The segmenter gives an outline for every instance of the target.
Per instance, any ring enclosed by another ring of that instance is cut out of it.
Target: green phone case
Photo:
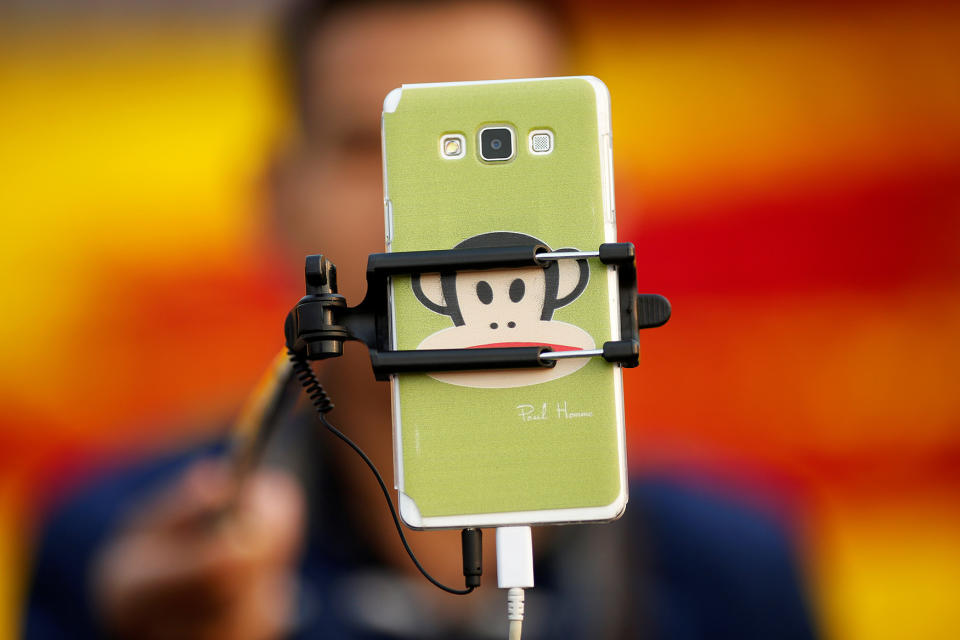
[[[603,242],[615,241],[608,92],[600,81],[590,76],[490,82],[406,85],[386,97],[383,118],[384,170],[388,247],[392,252],[542,242],[552,250],[575,249],[592,252]],[[393,382],[396,479],[403,519],[413,527],[451,527],[604,520],[618,517],[626,502],[626,472],[620,368],[596,357],[562,361],[553,369],[397,375]],[[394,349],[447,348],[549,344],[555,350],[601,348],[603,341],[619,338],[615,273],[595,260],[566,259],[549,268],[465,272],[393,278],[391,293]],[[487,162],[479,154],[479,132],[489,126],[512,127],[514,154],[509,161]],[[443,136],[459,136],[461,157],[444,157]],[[542,136],[535,151],[530,132],[548,132],[552,144],[545,154]]]

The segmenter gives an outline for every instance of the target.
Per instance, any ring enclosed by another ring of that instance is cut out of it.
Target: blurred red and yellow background
[[[824,635],[836,639],[953,638],[960,627],[960,133],[960,9],[948,5],[759,3],[631,8],[583,3],[576,12],[574,72],[601,76],[613,93],[618,208],[622,237],[639,245],[642,289],[666,294],[675,305],[672,323],[645,336],[642,367],[627,374],[630,464],[634,472],[668,472],[711,484],[781,513],[796,530]],[[0,14],[0,300],[0,637],[16,637],[32,536],[47,509],[97,469],[129,457],[210,437],[233,414],[279,345],[282,316],[301,293],[297,278],[272,257],[263,202],[267,160],[289,126],[274,67],[272,9],[254,4],[186,6],[148,3],[138,9],[15,8]]]

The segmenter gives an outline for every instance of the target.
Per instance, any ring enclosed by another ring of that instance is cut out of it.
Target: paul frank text
[[[521,422],[526,422],[552,420],[564,420],[588,418],[593,416],[593,412],[577,410],[572,407],[565,400],[553,403],[549,402],[544,402],[538,406],[531,404],[521,404],[516,406],[519,418]]]

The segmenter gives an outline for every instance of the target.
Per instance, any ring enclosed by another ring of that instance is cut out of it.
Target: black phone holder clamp
[[[359,306],[347,307],[345,298],[337,292],[336,266],[322,255],[307,256],[305,266],[306,294],[288,314],[285,323],[285,336],[287,348],[309,360],[325,359],[342,355],[343,341],[352,340],[361,342],[368,347],[375,378],[388,381],[390,374],[466,370],[554,367],[558,359],[596,356],[625,367],[636,367],[639,363],[639,330],[658,327],[670,320],[671,306],[665,297],[654,294],[638,294],[635,249],[632,243],[604,243],[594,252],[569,251],[555,252],[540,244],[479,248],[369,254],[366,271],[367,293]],[[389,278],[393,276],[434,273],[446,274],[464,271],[548,266],[551,261],[564,259],[598,259],[602,264],[616,266],[620,304],[620,339],[605,342],[600,349],[585,351],[553,351],[547,346],[520,347],[405,350],[391,350],[388,299]]]

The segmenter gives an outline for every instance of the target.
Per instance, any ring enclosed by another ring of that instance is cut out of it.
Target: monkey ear
[[[558,272],[558,282],[556,306],[558,308],[569,304],[578,298],[584,291],[589,281],[589,267],[585,259],[572,260],[568,259],[556,260]],[[556,252],[565,252],[578,251],[574,248],[561,248]]]
[[[431,274],[412,274],[411,283],[413,291],[418,300],[427,308],[436,313],[444,315],[449,315],[450,311],[447,305],[443,294],[440,274],[435,273]]]

